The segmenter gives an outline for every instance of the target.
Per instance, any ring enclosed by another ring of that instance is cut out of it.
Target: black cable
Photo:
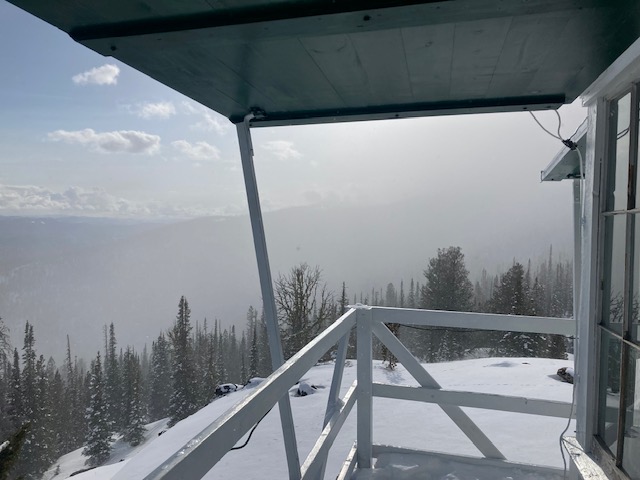
[[[267,415],[271,410],[270,408],[258,421],[252,428],[246,440],[242,445],[234,447],[233,447],[228,451],[239,450],[247,446],[255,430],[260,423]]]
[[[619,140],[628,134],[630,130],[630,127],[628,127],[617,133],[616,138],[618,140]]]

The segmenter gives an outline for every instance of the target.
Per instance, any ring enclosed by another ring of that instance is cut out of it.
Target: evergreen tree
[[[427,309],[454,311],[471,311],[473,307],[473,287],[469,278],[461,248],[452,246],[445,249],[438,249],[437,256],[429,260],[428,266],[424,273],[426,280],[421,293],[421,307]],[[441,329],[431,328],[420,333],[421,343],[420,354],[430,362],[455,359],[460,357],[469,344],[468,334],[464,331],[457,330],[449,332]]]
[[[38,415],[38,397],[37,360],[33,327],[28,321],[25,326],[25,332],[22,359],[22,372],[20,376],[20,389],[22,412],[21,419],[31,424],[25,440],[16,469],[17,477],[31,478],[36,475],[40,466],[38,460],[40,445],[38,435],[41,433],[37,419]]]
[[[62,446],[63,452],[69,452],[82,446],[87,433],[87,425],[85,412],[87,407],[87,395],[84,374],[79,367],[76,358],[72,359],[69,335],[67,337],[67,349],[64,367],[66,378],[66,382],[64,386],[64,397],[67,408],[65,410],[66,419],[64,419],[63,423],[65,431],[62,442]]]
[[[257,377],[258,373],[259,360],[258,341],[258,328],[257,314],[255,317],[252,313],[256,311],[251,306],[250,308],[251,317],[248,313],[248,316],[251,327],[251,335],[249,357],[249,369],[248,374],[249,378]]]
[[[123,439],[131,445],[136,446],[140,444],[144,438],[145,429],[143,401],[142,400],[142,375],[141,371],[140,360],[131,347],[127,347],[124,354],[123,371],[123,404],[124,408],[122,413],[124,429],[123,434]]]
[[[205,405],[211,402],[215,395],[215,390],[218,383],[218,379],[216,375],[216,367],[215,362],[216,354],[213,331],[206,335],[205,356],[204,374],[201,389],[202,394],[201,405]]]
[[[152,343],[151,356],[149,400],[149,412],[150,420],[154,421],[165,417],[169,415],[169,406],[172,390],[172,383],[170,349],[169,344],[164,334],[160,333],[156,341]]]
[[[114,324],[110,323],[108,331],[108,335],[107,348],[104,363],[104,370],[105,400],[109,424],[112,432],[121,431],[123,426],[123,420],[121,414],[123,410],[122,397],[122,385],[120,367],[116,346],[117,344]]]
[[[98,351],[96,358],[91,367],[89,388],[90,402],[87,411],[88,432],[86,439],[86,445],[82,453],[87,459],[85,463],[90,466],[98,466],[102,464],[109,458],[111,450],[111,427],[109,423],[108,416],[107,405],[105,399],[105,387],[104,382],[100,354]]]
[[[227,369],[226,366],[224,333],[219,331],[219,327],[216,322],[216,327],[214,332],[216,349],[215,350],[216,357],[215,358],[215,375],[219,383],[227,383],[228,379]]]
[[[169,425],[172,425],[196,412],[199,407],[196,388],[195,375],[195,367],[193,355],[193,348],[190,336],[191,329],[190,320],[190,310],[187,299],[182,295],[179,304],[179,310],[173,327],[169,334],[173,349],[173,369],[172,373],[173,391],[170,401],[169,412],[170,416]]]
[[[11,374],[9,388],[9,407],[13,417],[13,422],[15,427],[19,426],[25,421],[24,408],[22,397],[22,387],[20,363],[20,357],[17,348],[15,348],[13,354],[13,362],[11,370]]]
[[[243,331],[239,347],[240,365],[240,384],[246,384],[249,379],[247,367],[246,356],[247,345],[246,340],[245,332]]]
[[[417,308],[417,304],[415,296],[415,290],[414,279],[412,278],[410,283],[409,292],[407,299],[407,307],[410,308]]]
[[[494,295],[491,301],[492,311],[495,313],[515,315],[533,315],[535,310],[531,300],[534,296],[526,290],[525,272],[522,264],[515,262],[511,268],[501,277],[500,281],[494,290]],[[510,356],[533,356],[544,355],[547,340],[545,335],[523,332],[505,332],[499,340],[498,354]]]
[[[7,480],[10,478],[19,478],[14,475],[11,475],[20,457],[21,449],[26,439],[30,427],[29,423],[25,423],[18,429],[9,436],[6,440],[8,443],[2,448],[0,448],[0,480]]]
[[[67,437],[69,433],[68,424],[70,417],[70,405],[66,403],[66,395],[65,388],[61,373],[55,366],[53,359],[50,359],[47,369],[48,385],[48,393],[46,397],[47,407],[50,417],[50,423],[52,447],[51,452],[51,462],[55,461],[58,457],[70,451],[66,448],[67,444]]]

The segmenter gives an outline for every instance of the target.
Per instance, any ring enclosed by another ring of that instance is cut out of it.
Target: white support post
[[[582,258],[580,276],[580,292],[576,317],[577,325],[577,349],[575,357],[576,436],[582,446],[587,452],[591,452],[591,441],[596,431],[597,409],[597,379],[596,374],[598,370],[597,317],[597,308],[600,291],[600,282],[598,273],[598,242],[602,233],[600,229],[600,189],[602,162],[606,156],[607,144],[606,134],[608,117],[606,99],[599,97],[588,106],[587,150],[585,157],[585,178],[583,182],[583,217],[581,223],[581,252]]]
[[[372,414],[372,343],[372,331],[371,327],[372,319],[371,309],[357,309],[356,325],[357,337],[357,387],[358,391],[357,402],[357,469],[372,469],[372,445],[373,441],[372,434],[373,425]]]
[[[253,160],[253,150],[249,122],[253,115],[247,115],[242,123],[236,124],[246,190],[260,282],[272,364],[274,371],[284,363],[284,358],[277,319],[277,313],[272,280],[266,244],[266,240],[254,167]],[[299,480],[301,476],[300,464],[295,433],[295,430],[288,391],[286,391],[279,402],[279,407],[288,466],[290,480]]]
[[[582,216],[582,179],[573,179],[573,221],[574,231],[573,282],[573,318],[578,319],[578,313],[581,279],[582,247],[582,235],[581,231],[583,219]],[[581,167],[581,173],[585,167]]]

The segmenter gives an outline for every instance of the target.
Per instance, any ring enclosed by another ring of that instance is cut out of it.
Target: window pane
[[[626,415],[625,420],[624,446],[622,466],[632,479],[640,479],[640,363],[638,360],[640,356],[639,351],[631,347],[628,364],[627,387],[625,402]]]
[[[640,345],[640,333],[639,329],[640,323],[640,214],[635,214],[633,218],[634,227],[633,228],[634,233],[633,250],[633,273],[631,291],[633,296],[630,323],[629,327],[630,331],[629,339],[635,343]]]
[[[616,215],[605,218],[604,276],[604,286],[602,308],[602,323],[618,333],[622,333],[622,326],[624,309],[623,308],[625,248],[626,215]]]
[[[629,93],[616,102],[611,102],[611,149],[608,173],[608,183],[606,209],[607,211],[627,209],[627,194],[629,163],[629,142],[630,108],[631,94]]]
[[[619,407],[620,383],[620,365],[621,345],[620,341],[606,332],[602,330],[601,343],[601,371],[599,389],[599,405],[598,434],[603,441],[609,448],[614,455],[617,447],[617,427]]]

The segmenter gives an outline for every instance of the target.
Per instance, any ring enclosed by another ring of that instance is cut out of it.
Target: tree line
[[[144,440],[145,423],[169,417],[169,427],[200,409],[216,397],[216,386],[229,382],[244,384],[253,377],[266,377],[272,372],[264,313],[249,307],[244,328],[238,332],[235,326],[223,329],[219,322],[192,322],[188,300],[183,295],[178,302],[178,311],[172,327],[159,333],[150,346],[138,351],[132,346],[119,347],[113,322],[104,328],[104,348],[87,364],[73,355],[68,336],[65,360],[59,369],[52,357],[47,360],[36,352],[34,326],[27,322],[22,350],[9,348],[6,329],[0,320],[0,443],[12,437],[21,447],[0,470],[0,479],[37,479],[61,455],[83,446],[88,467],[100,465],[109,458],[112,442],[116,437],[135,446]],[[506,273],[490,277],[485,270],[474,286],[470,279],[460,247],[442,248],[428,261],[421,284],[411,279],[405,293],[405,282],[387,284],[385,289],[372,289],[371,296],[360,293],[360,301],[365,304],[415,308],[503,313],[519,315],[570,316],[572,308],[571,263],[554,260],[550,249],[548,260],[537,265],[514,262]],[[345,282],[338,294],[329,290],[323,281],[321,269],[303,263],[278,276],[275,282],[276,304],[284,353],[288,359],[347,310],[349,301]],[[564,357],[567,345],[564,337],[549,335],[475,331],[390,325],[392,329],[419,359],[430,362],[452,360],[481,355]],[[394,365],[395,359],[376,342],[373,355]],[[355,357],[355,337],[351,336],[348,352],[350,358]],[[0,452],[0,461],[9,454],[10,450]],[[331,351],[323,359],[331,359]]]

